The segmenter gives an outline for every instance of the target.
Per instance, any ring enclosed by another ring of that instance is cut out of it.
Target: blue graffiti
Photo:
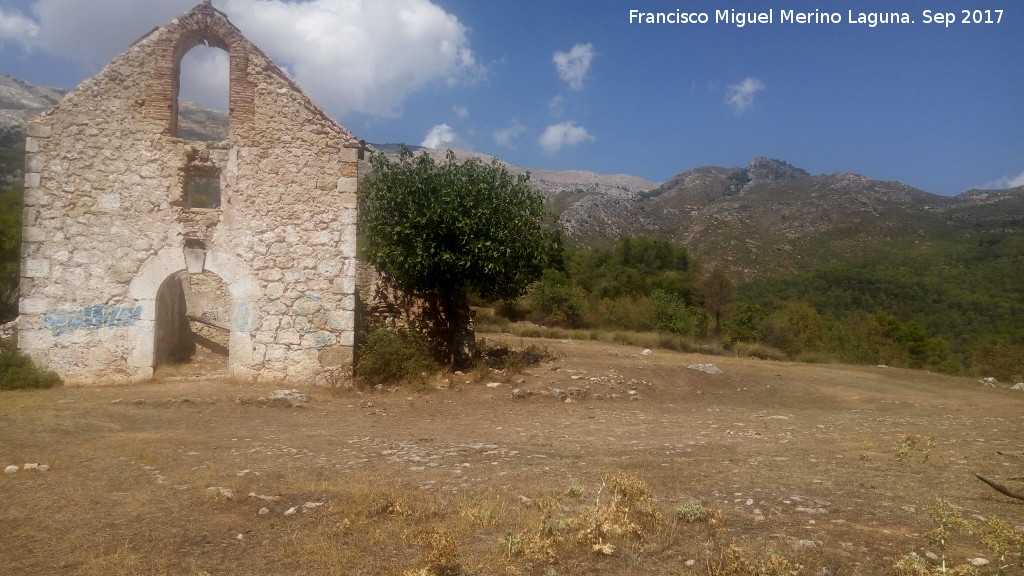
[[[307,293],[296,301],[294,308],[298,316],[304,317],[310,320],[313,328],[301,331],[300,336],[311,335],[314,342],[313,346],[316,350],[320,350],[329,345],[334,344],[337,340],[336,335],[324,329],[328,328],[337,332],[343,329],[343,323],[332,314],[325,312],[326,306],[321,297],[313,293]]]
[[[239,332],[246,333],[252,332],[256,325],[256,319],[250,308],[248,301],[240,301],[236,307],[233,316],[234,329]]]
[[[71,333],[76,330],[97,330],[103,328],[114,328],[134,326],[136,321],[142,318],[142,306],[111,306],[95,305],[81,308],[56,310],[45,314],[44,323],[55,337]]]

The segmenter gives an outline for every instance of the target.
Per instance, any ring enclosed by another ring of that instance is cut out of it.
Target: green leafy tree
[[[733,311],[723,324],[723,335],[730,341],[756,342],[761,336],[763,326],[770,313],[770,309],[748,302],[742,302],[735,306]]]
[[[807,352],[817,352],[822,349],[825,338],[824,320],[812,305],[803,301],[785,303],[771,314],[762,325],[762,340],[766,343],[782,350],[791,356]]]
[[[18,315],[18,293],[20,262],[23,184],[20,171],[24,163],[24,135],[20,128],[0,128],[0,323],[7,322]]]
[[[554,324],[576,328],[582,325],[585,294],[581,288],[573,284],[563,272],[549,268],[544,271],[541,280],[534,288],[528,297],[533,309],[537,314],[536,320],[546,324]]]
[[[714,321],[713,333],[717,336],[721,333],[722,318],[732,298],[733,285],[731,281],[722,269],[716,266],[703,278],[700,287],[700,292],[703,305],[706,311],[710,314]]]
[[[396,160],[379,153],[372,157],[372,172],[362,181],[360,192],[361,209],[360,222],[364,239],[363,254],[367,260],[394,277],[404,290],[435,302],[440,313],[436,321],[445,337],[440,354],[460,367],[470,361],[474,339],[468,296],[471,292],[486,300],[518,298],[541,275],[547,254],[551,253],[554,236],[543,228],[545,213],[542,197],[528,186],[528,175],[513,175],[495,160],[488,164],[472,158],[459,163],[451,150],[441,164],[425,153],[415,156],[404,146]]]

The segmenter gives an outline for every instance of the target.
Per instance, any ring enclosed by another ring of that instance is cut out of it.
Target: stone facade
[[[145,36],[28,126],[19,348],[72,383],[115,383],[150,378],[159,363],[174,356],[199,316],[213,314],[203,325],[223,328],[230,374],[243,379],[340,383],[351,377],[355,306],[357,186],[360,143],[312,102],[261,50],[244,38],[222,13],[206,2]],[[230,60],[229,137],[222,142],[191,142],[177,137],[179,67],[183,55],[202,42],[227,51]]]

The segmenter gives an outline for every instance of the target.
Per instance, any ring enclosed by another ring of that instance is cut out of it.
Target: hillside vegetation
[[[17,299],[19,278],[22,206],[23,191],[21,173],[23,158],[22,154],[24,138],[21,129],[0,127],[0,323],[8,321],[17,315]]]
[[[894,254],[815,267],[798,273],[771,276],[739,283],[720,267],[704,267],[684,249],[666,241],[624,237],[612,247],[582,251],[567,248],[563,262],[557,262],[525,298],[497,306],[499,317],[579,330],[655,332],[685,338],[657,340],[660,344],[687,350],[717,350],[768,358],[886,365],[999,378],[1004,381],[1021,381],[1024,365],[1024,236],[992,235],[974,243],[949,243],[898,258]]]

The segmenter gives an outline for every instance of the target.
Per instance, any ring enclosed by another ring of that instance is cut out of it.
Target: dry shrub
[[[616,546],[612,541],[623,537],[641,540],[647,537],[651,530],[663,522],[663,515],[655,505],[653,495],[646,482],[631,473],[618,473],[606,479],[593,506],[585,508],[576,516],[565,523],[566,527],[573,532],[576,541],[590,547],[596,554],[611,555],[615,552]],[[607,500],[602,501],[602,494],[606,488],[610,490]]]
[[[458,576],[463,573],[461,564],[459,560],[460,555],[458,542],[449,531],[433,527],[429,527],[418,530],[412,538],[415,542],[424,548],[423,560],[427,566],[412,574],[418,575],[441,576]]]
[[[787,359],[787,354],[779,349],[765,344],[754,342],[736,342],[733,347],[733,350],[738,357],[755,358],[765,360],[771,360],[782,361]]]
[[[763,548],[752,554],[736,546],[730,546],[726,551],[724,565],[710,571],[711,576],[801,576],[803,567],[791,560],[770,547]]]

